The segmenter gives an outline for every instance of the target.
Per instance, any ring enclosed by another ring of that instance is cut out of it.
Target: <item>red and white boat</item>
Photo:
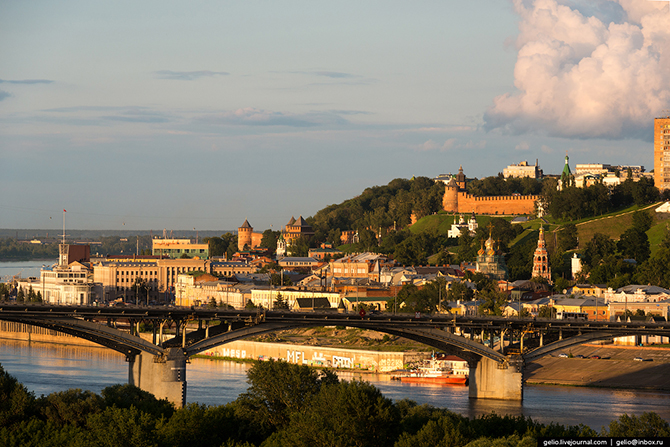
[[[392,379],[410,383],[440,384],[443,385],[468,385],[468,374],[462,373],[456,374],[449,361],[435,359],[431,358],[430,362],[426,365],[422,365],[415,369],[402,371],[397,371],[398,375],[392,376]]]

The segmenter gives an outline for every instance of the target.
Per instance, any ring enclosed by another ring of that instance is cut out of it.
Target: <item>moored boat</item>
[[[452,368],[443,361],[432,358],[427,365],[422,365],[414,369],[396,371],[396,375],[392,376],[392,380],[400,380],[400,382],[451,385],[468,385],[468,374],[455,374]]]

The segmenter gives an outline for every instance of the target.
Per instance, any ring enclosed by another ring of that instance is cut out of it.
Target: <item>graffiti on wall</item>
[[[334,356],[332,358],[333,367],[338,368],[353,368],[354,366],[354,360],[353,358]]]
[[[224,357],[238,358],[242,359],[246,358],[246,351],[244,350],[238,350],[226,348],[223,348],[221,352],[221,356]]]
[[[295,351],[287,350],[286,362],[290,363],[303,364],[304,362],[304,352],[300,351]]]

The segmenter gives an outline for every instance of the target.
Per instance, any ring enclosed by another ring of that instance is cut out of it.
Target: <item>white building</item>
[[[23,289],[25,295],[32,288],[35,293],[39,292],[44,303],[60,305],[92,305],[94,300],[93,282],[90,276],[88,267],[79,262],[73,262],[68,265],[62,263],[66,262],[67,256],[67,248],[63,257],[63,244],[61,244],[61,259],[59,264],[50,267],[46,267],[41,270],[40,278],[19,279],[17,286]]]
[[[460,237],[462,229],[466,229],[469,231],[470,235],[474,235],[478,227],[478,226],[474,212],[466,224],[464,217],[461,214],[459,217],[458,224],[454,219],[454,223],[452,223],[451,228],[448,232],[448,238],[456,238]]]
[[[519,178],[529,177],[534,179],[541,178],[543,173],[538,164],[537,159],[535,165],[529,165],[527,161],[522,161],[517,164],[512,164],[503,170],[503,175],[505,179],[512,177]]]

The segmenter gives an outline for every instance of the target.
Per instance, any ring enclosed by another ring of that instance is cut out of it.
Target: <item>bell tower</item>
[[[533,266],[532,277],[541,277],[547,279],[550,283],[552,282],[551,275],[551,270],[549,265],[548,254],[546,249],[546,245],[544,237],[544,232],[543,227],[540,227],[540,232],[538,241],[538,245],[533,256]]]

